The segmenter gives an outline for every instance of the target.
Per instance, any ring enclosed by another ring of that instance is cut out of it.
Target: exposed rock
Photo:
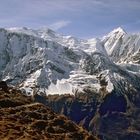
[[[0,139],[3,140],[55,140],[98,140],[96,139],[98,138],[94,137],[81,127],[80,127],[70,120],[65,117],[65,116],[54,113],[51,109],[42,104],[38,103],[32,103],[31,97],[27,97],[21,94],[18,90],[10,88],[10,95],[3,91],[0,91],[0,100],[5,101],[2,105],[0,101]]]
[[[8,92],[8,87],[6,82],[4,81],[0,81],[0,89],[6,92]]]

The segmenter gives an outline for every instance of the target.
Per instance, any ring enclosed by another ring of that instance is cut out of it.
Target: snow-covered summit
[[[120,46],[117,46],[119,41],[120,41],[121,37],[122,39],[124,35],[125,37],[126,33],[121,27],[117,27],[119,28],[115,29],[112,31],[107,35],[103,37],[102,42],[103,42],[106,49],[109,55],[113,54],[111,53],[116,49],[120,49],[118,47]]]
[[[15,33],[27,34],[28,35],[37,36],[37,34],[38,34],[36,30],[30,28],[24,27],[14,27],[10,28],[6,28],[7,31]]]
[[[119,27],[115,29],[109,33],[109,35],[117,33],[126,33],[126,31],[121,27]]]
[[[101,39],[95,38],[87,40],[79,39],[75,37],[62,35],[50,29],[46,28],[36,30],[23,27],[24,28],[16,28],[0,29],[0,79],[5,80],[14,85],[19,85],[21,89],[26,89],[26,91],[31,93],[36,89],[49,94],[59,92],[68,92],[73,94],[73,91],[76,89],[82,90],[83,89],[89,87],[99,92],[102,86],[100,82],[101,79],[105,79],[108,83],[107,88],[108,92],[119,86],[118,82],[122,81],[137,88],[140,79],[139,76],[140,67],[139,65],[140,59],[139,55],[140,45],[140,36],[127,34],[122,28],[117,28]],[[136,72],[133,68],[134,64],[137,68]]]
[[[138,34],[134,34],[126,33],[123,29],[119,27],[120,28],[115,29],[106,36],[103,37],[102,42],[103,42],[107,52],[110,57],[114,62],[123,63],[135,63],[139,62],[139,59],[137,60],[139,54],[140,44],[140,35]]]

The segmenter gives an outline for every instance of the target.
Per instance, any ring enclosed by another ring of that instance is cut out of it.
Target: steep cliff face
[[[0,40],[2,40],[1,44],[0,45],[1,52],[0,65],[1,71],[0,76],[1,74],[1,79],[4,79],[9,81],[13,84],[19,84],[24,82],[25,86],[28,85],[29,87],[34,85],[42,87],[48,87],[52,81],[53,82],[55,83],[57,79],[61,79],[67,77],[68,77],[68,72],[74,68],[70,67],[68,63],[67,65],[67,60],[63,59],[63,57],[66,57],[65,52],[65,48],[61,46],[61,45],[54,42],[50,42],[34,36],[22,33],[12,32],[2,29],[1,28],[0,35]],[[61,61],[56,61],[59,59]],[[43,77],[44,79],[41,78]],[[45,84],[44,82],[45,79]]]

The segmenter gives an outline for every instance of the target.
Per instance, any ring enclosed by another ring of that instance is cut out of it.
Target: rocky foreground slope
[[[36,103],[29,97],[27,97],[21,94],[17,89],[12,88],[8,91],[10,92],[4,90],[0,90],[0,140],[96,140],[98,139],[94,137],[81,127],[80,127],[73,122],[66,118],[65,116],[54,113],[51,109],[44,105],[40,103]]]

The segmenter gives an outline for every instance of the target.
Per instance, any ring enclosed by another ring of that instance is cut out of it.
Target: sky
[[[81,38],[85,38],[100,37],[104,35],[114,29],[118,27],[122,27],[126,32],[140,32],[140,0],[0,0],[0,27],[26,27],[36,29],[44,27],[48,27],[57,32],[66,35],[70,35],[75,36]]]

